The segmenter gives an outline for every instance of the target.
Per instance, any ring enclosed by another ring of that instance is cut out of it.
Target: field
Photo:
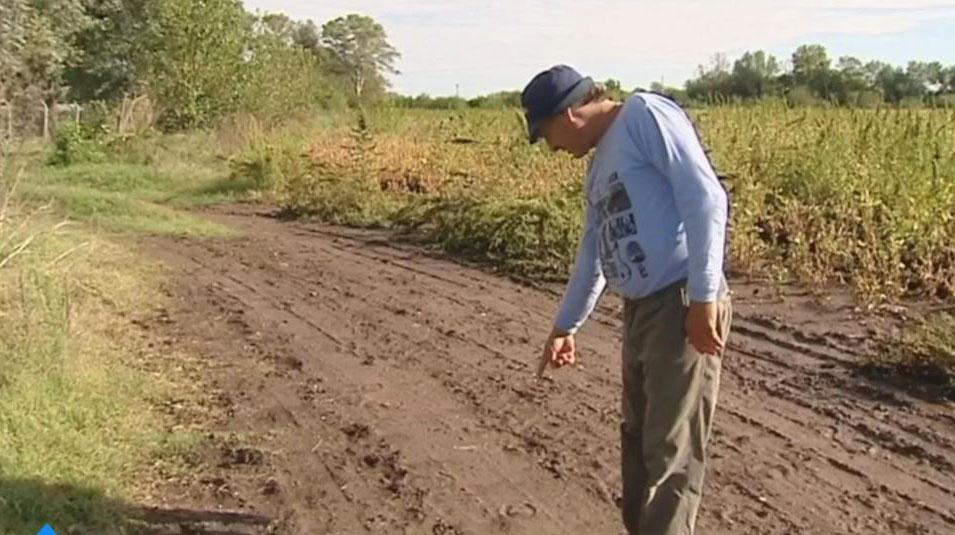
[[[694,110],[694,118],[733,199],[732,265],[736,271],[765,276],[785,275],[809,283],[848,282],[870,297],[928,296],[950,298],[955,290],[955,213],[955,111],[930,111],[794,109],[767,104],[748,107],[717,107]],[[289,210],[360,223],[385,223],[428,228],[449,250],[472,252],[526,273],[566,273],[579,227],[582,162],[551,154],[543,147],[530,147],[522,140],[519,113],[479,111],[452,112],[385,110],[359,120],[343,115],[275,143],[273,135],[250,136],[250,147],[237,158],[237,173],[259,170],[258,178],[274,188]]]
[[[535,372],[581,238],[585,162],[528,143],[514,75],[532,67],[520,44],[546,42],[570,26],[595,50],[627,50],[640,35],[593,31],[599,19],[571,9],[542,25],[520,18],[520,32],[500,32],[500,9],[346,2],[267,2],[263,0],[1,0],[0,5],[0,535],[55,533],[62,535],[522,535],[622,533],[620,460],[622,301],[608,291],[577,336],[577,363],[541,376]],[[625,99],[637,79],[667,75],[651,85],[686,104],[732,201],[727,267],[734,316],[719,374],[704,372],[704,381],[720,381],[697,531],[708,534],[794,534],[951,535],[955,526],[955,66],[937,45],[950,9],[833,9],[805,4],[765,17],[748,8],[746,16],[773,26],[792,16],[833,26],[828,33],[793,32],[791,57],[751,49],[734,59],[720,52],[745,45],[745,32],[679,40],[680,55],[714,56],[688,80],[666,45],[634,65],[588,62],[608,99]],[[413,87],[444,91],[453,82],[467,96],[481,86],[501,91],[471,97],[400,94]],[[485,62],[463,46],[507,47],[523,59]],[[429,54],[412,43],[433,42],[452,26],[456,45]],[[730,12],[692,8],[695,23],[722,25]],[[917,21],[906,31],[870,32],[874,19]],[[889,64],[871,55],[893,42]]]
[[[753,106],[710,107],[691,111],[732,200],[730,272],[770,283],[793,281],[822,289],[850,285],[869,306],[916,299],[950,303],[955,294],[955,149],[955,113],[951,110],[859,110],[789,107],[769,103]],[[233,174],[272,191],[288,212],[342,223],[391,226],[426,235],[452,253],[489,263],[511,274],[560,279],[568,274],[580,230],[583,162],[551,153],[543,146],[530,147],[523,139],[521,119],[517,111],[481,111],[380,110],[366,115],[332,115],[287,132],[266,132],[247,122],[230,141],[238,153],[233,159]],[[892,351],[886,358],[920,366],[927,359],[951,370],[955,361],[954,322],[942,304],[942,314],[930,314],[905,332],[907,351]]]
[[[582,162],[526,144],[518,112],[381,109],[303,117],[272,128],[240,115],[213,131],[110,139],[72,138],[52,147],[26,149],[4,168],[0,244],[1,335],[0,533],[34,531],[45,521],[80,533],[177,532],[288,533],[612,533],[617,527],[619,303],[607,297],[581,336],[582,367],[539,382],[531,374],[579,237]],[[732,269],[737,308],[701,524],[709,533],[947,532],[955,525],[951,499],[955,259],[955,114],[950,111],[872,111],[762,106],[693,109],[693,115],[733,198]]]

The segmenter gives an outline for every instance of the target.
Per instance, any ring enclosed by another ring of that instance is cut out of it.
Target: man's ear
[[[583,125],[583,120],[579,114],[577,108],[570,106],[563,112],[564,118],[571,125],[578,128]]]

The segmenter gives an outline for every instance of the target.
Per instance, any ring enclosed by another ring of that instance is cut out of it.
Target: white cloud
[[[249,9],[284,11],[297,18],[311,18],[319,24],[341,14],[356,12],[371,15],[385,25],[392,42],[402,53],[400,67],[404,74],[395,81],[398,89],[411,92],[454,84],[451,80],[463,82],[466,94],[519,86],[532,73],[549,64],[565,61],[597,76],[614,76],[631,83],[644,83],[657,72],[689,72],[716,52],[736,53],[745,49],[769,48],[814,34],[830,34],[866,36],[894,34],[911,30],[923,22],[943,17],[955,21],[955,2],[924,0],[799,0],[788,2],[704,0],[591,0],[584,2],[565,0],[531,0],[527,1],[477,0],[436,1],[416,0],[326,0],[321,2],[285,0],[245,0]]]

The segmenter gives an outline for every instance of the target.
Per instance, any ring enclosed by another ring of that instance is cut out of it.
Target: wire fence
[[[0,101],[0,133],[7,141],[36,139],[49,140],[57,127],[65,122],[79,123],[83,115],[83,106],[75,103],[64,103],[51,106],[44,102],[18,102]]]
[[[8,101],[0,100],[0,141],[6,142],[36,140],[49,141],[53,136],[58,128],[65,124],[106,125],[113,133],[124,134],[138,132],[150,127],[154,122],[154,111],[149,99],[144,95],[126,97],[114,104],[94,103],[83,105],[73,102],[50,105],[43,101],[21,100]]]

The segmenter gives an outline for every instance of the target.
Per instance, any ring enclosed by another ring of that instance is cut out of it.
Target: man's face
[[[551,118],[541,125],[540,135],[553,151],[562,150],[580,158],[586,155],[590,148],[587,144],[582,129],[583,124],[575,118],[571,110],[567,110],[558,115]]]

